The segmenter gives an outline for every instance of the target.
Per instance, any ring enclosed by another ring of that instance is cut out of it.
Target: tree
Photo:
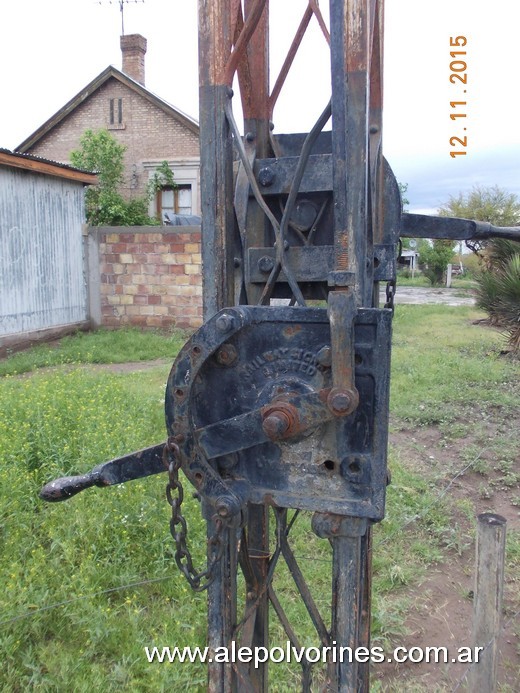
[[[461,193],[456,197],[450,196],[449,201],[440,207],[438,211],[440,216],[460,217],[473,220],[489,222],[498,226],[515,226],[520,224],[520,202],[515,194],[507,192],[497,186],[489,187],[474,186],[469,193]]]
[[[106,130],[93,131],[89,129],[82,136],[80,140],[80,148],[71,152],[70,157],[72,164],[79,168],[98,173],[99,184],[87,188],[85,195],[86,214],[87,222],[92,225],[126,226],[141,225],[158,225],[159,220],[148,216],[148,200],[146,196],[128,201],[123,198],[119,191],[119,187],[123,182],[125,146],[118,143],[116,139]]]
[[[421,264],[425,265],[423,272],[433,286],[442,284],[447,265],[452,261],[454,254],[455,241],[445,239],[435,239],[430,243],[422,245],[420,251],[420,256]]]
[[[408,205],[410,204],[408,198],[404,196],[407,192],[408,188],[408,183],[402,183],[398,182],[399,192],[400,192],[403,208],[403,209]]]
[[[520,243],[503,239],[495,239],[482,243],[466,243],[480,257],[480,268],[474,273],[477,284],[477,305],[488,313],[490,323],[507,334],[509,348],[516,354],[520,353]],[[451,197],[449,202],[438,209],[441,215],[457,216],[474,220],[489,222],[498,226],[513,226],[520,225],[520,203],[517,196],[498,187],[484,188],[476,186],[466,195],[460,193],[458,197]]]

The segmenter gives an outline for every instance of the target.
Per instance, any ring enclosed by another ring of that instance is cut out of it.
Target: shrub
[[[508,345],[511,351],[518,355],[520,351],[520,243],[503,239],[494,239],[488,244],[483,257],[485,269],[481,270],[476,277],[478,283],[477,292],[477,305],[488,313],[491,324],[504,331],[508,336]]]

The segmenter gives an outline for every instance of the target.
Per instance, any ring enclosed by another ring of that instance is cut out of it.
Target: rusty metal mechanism
[[[195,590],[208,590],[208,643],[211,648],[269,646],[269,613],[278,617],[292,645],[300,644],[272,582],[278,565],[284,559],[316,630],[316,643],[324,647],[369,647],[370,595],[370,525],[384,517],[392,308],[395,289],[397,250],[400,236],[463,239],[503,236],[518,238],[518,229],[502,229],[466,220],[403,214],[397,181],[382,154],[382,70],[383,0],[330,0],[330,35],[316,0],[309,1],[279,76],[269,91],[269,0],[199,0],[201,176],[205,322],[180,351],[169,376],[165,404],[168,443],[96,467],[89,475],[52,482],[41,493],[46,500],[62,500],[89,486],[114,484],[169,469],[168,500],[172,508],[171,530],[175,539],[177,564]],[[272,124],[274,107],[309,22],[317,21],[331,50],[331,97],[309,134],[275,134]],[[318,608],[289,542],[299,511],[313,512],[312,530],[332,543],[332,583],[330,627]],[[197,490],[207,522],[208,563],[197,573],[188,550],[188,528],[182,513],[183,488],[180,469]],[[209,664],[209,691],[267,691],[268,664],[255,668],[240,662],[229,665],[214,661]],[[329,657],[323,681],[329,691],[368,691],[368,664]],[[237,76],[244,120],[244,136],[234,120],[232,83]],[[302,690],[311,690],[314,664],[302,658]],[[244,615],[238,616],[238,570],[244,576]],[[387,282],[387,304],[379,308],[379,282]]]

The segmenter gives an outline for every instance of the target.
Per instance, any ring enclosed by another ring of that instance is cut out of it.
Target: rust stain
[[[286,327],[283,331],[284,336],[289,338],[293,337],[301,332],[302,328],[302,327],[301,323],[297,325],[293,325]]]

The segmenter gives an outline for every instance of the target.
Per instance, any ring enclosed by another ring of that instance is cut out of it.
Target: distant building
[[[122,72],[110,65],[16,148],[15,152],[26,153],[70,164],[70,152],[79,147],[81,135],[88,129],[97,130],[105,128],[122,144],[127,147],[125,155],[125,178],[121,193],[128,199],[144,195],[148,182],[161,162],[166,160],[173,172],[177,188],[160,190],[150,205],[150,214],[159,216],[164,222],[167,214],[200,215],[200,182],[199,125],[196,121],[145,88],[145,58],[147,43],[143,36],[136,34],[121,36]]]

